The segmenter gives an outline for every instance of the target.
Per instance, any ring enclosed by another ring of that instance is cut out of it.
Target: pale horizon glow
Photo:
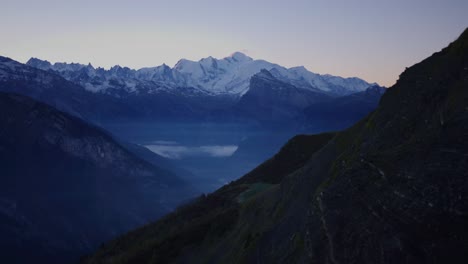
[[[411,1],[339,0],[257,0],[220,1],[208,0],[191,1],[185,0],[144,0],[136,1],[120,0],[44,1],[20,0],[0,0],[3,12],[0,18],[0,54],[25,63],[29,58],[34,57],[52,62],[73,62],[108,68],[119,65],[135,69],[158,66],[164,63],[172,67],[182,58],[196,61],[205,57],[223,58],[238,50],[255,59],[262,59],[287,67],[304,66],[312,72],[349,77],[357,77],[391,87],[403,70],[438,51],[456,39],[468,25],[468,0],[415,0]]]

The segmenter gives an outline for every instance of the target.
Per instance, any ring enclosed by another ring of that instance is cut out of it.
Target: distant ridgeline
[[[82,262],[87,263],[367,263],[468,263],[468,135],[468,29],[458,40],[402,73],[398,82],[384,94],[377,109],[343,132],[296,137],[290,140],[279,153],[244,177],[179,209],[155,223],[142,227],[108,243]],[[267,99],[279,104],[295,101],[296,105],[309,105],[307,94],[319,91],[294,88],[290,84],[280,83],[272,72],[263,71],[252,79],[250,89],[240,101],[245,103],[257,94],[261,95],[269,88],[281,96]],[[332,116],[334,108],[307,106],[309,112],[322,111]],[[287,87],[291,92],[284,93],[280,87]],[[343,96],[335,101],[345,104]],[[260,108],[268,107],[259,103]]]
[[[89,65],[58,63],[53,64],[35,58],[31,59],[24,65],[4,57],[0,58],[0,91],[13,92],[29,96],[72,114],[96,123],[157,121],[166,122],[237,122],[279,127],[286,125],[307,130],[322,130],[341,129],[351,125],[375,108],[385,89],[357,78],[344,78],[335,76],[315,74],[302,67],[287,68],[261,60],[254,60],[241,53],[235,53],[231,56],[223,59],[206,58],[197,62],[185,60],[180,60],[173,69],[165,65],[137,70],[115,66],[108,70]]]

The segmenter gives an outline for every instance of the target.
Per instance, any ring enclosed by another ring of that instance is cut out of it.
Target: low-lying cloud
[[[188,146],[176,145],[172,141],[170,145],[165,142],[163,142],[167,144],[159,144],[145,145],[148,149],[157,154],[170,159],[181,159],[186,157],[190,157],[201,156],[218,158],[223,157],[228,157],[233,155],[237,150],[239,146],[233,145],[220,145],[192,146]]]

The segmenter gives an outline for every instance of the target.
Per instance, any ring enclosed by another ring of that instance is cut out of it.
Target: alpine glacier
[[[358,78],[345,78],[329,75],[321,75],[308,71],[304,66],[288,68],[263,60],[256,60],[240,52],[235,52],[230,56],[220,59],[209,57],[196,61],[182,59],[172,68],[164,64],[156,67],[143,68],[138,70],[131,69],[127,67],[115,66],[107,70],[100,68],[95,68],[90,64],[86,65],[74,63],[57,63],[53,64],[33,57],[26,63],[30,66],[58,73],[66,79],[81,85],[90,91],[111,94],[117,94],[121,96],[121,92],[142,94],[147,93],[156,93],[160,90],[178,93],[181,88],[191,88],[191,93],[207,95],[224,95],[240,97],[249,90],[250,78],[263,69],[268,70],[278,79],[303,89],[317,91],[340,96],[363,91],[372,84]]]

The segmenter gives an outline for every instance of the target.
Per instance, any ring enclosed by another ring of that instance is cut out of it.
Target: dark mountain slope
[[[189,171],[183,168],[178,166],[171,160],[167,158],[161,156],[151,151],[147,148],[143,146],[131,143],[124,141],[119,141],[119,144],[138,157],[148,162],[157,167],[170,172],[174,173],[178,177],[183,180],[187,182],[192,179],[196,177]]]
[[[130,229],[162,216],[181,201],[193,195],[192,189],[175,175],[141,160],[123,148],[102,130],[44,104],[19,95],[0,93],[0,231],[0,259],[8,263],[25,263],[33,260],[50,263],[61,263],[75,259],[81,254],[88,252],[104,241]]]
[[[299,135],[294,137],[285,144],[277,154],[238,180],[237,183],[249,183],[262,182],[274,184],[280,183],[283,177],[291,172],[296,170],[302,167],[312,155],[315,152],[319,149],[335,135],[332,133],[325,133],[311,136],[307,135]]]
[[[320,129],[335,130],[341,130],[350,127],[376,108],[382,95],[383,95],[386,89],[376,85],[370,87],[365,91],[341,97],[334,98],[330,100],[322,101],[317,102],[307,107],[304,111],[304,117],[305,121],[301,121],[301,123],[307,124],[308,128],[314,130]]]
[[[359,125],[336,138],[340,144],[351,144],[335,163],[332,174],[317,200],[322,206],[321,215],[324,223],[328,223],[326,258],[349,263],[455,263],[465,263],[467,259],[464,251],[468,246],[466,225],[468,221],[468,206],[466,199],[468,192],[468,68],[468,29],[461,37],[447,48],[405,71],[396,85],[383,97],[378,109]]]
[[[267,70],[263,70],[250,78],[250,88],[245,95],[241,97],[239,102],[234,107],[234,112],[239,116],[246,118],[252,118],[262,123],[271,124],[283,124],[291,121],[301,114],[304,109],[314,103],[330,99],[332,97],[321,91],[315,91],[298,88],[288,83],[281,81],[276,78]]]
[[[468,29],[459,39],[440,52],[406,70],[395,85],[385,93],[377,110],[349,129],[340,133],[313,154],[302,167],[285,177],[278,185],[257,186],[253,197],[244,193],[250,190],[231,184],[189,206],[180,209],[181,214],[173,214],[156,223],[130,233],[108,244],[87,260],[87,263],[359,263],[467,263],[468,233],[466,228],[468,221],[468,155]]]
[[[297,87],[289,83],[277,78],[270,72],[265,69],[250,78],[250,88],[231,109],[226,113],[222,113],[224,118],[228,117],[237,120],[254,120],[267,127],[272,127],[276,129],[297,129],[300,131],[327,131],[344,129],[352,125],[376,108],[385,88],[375,85],[371,86],[365,91],[337,97],[333,95],[317,89],[306,89]]]

